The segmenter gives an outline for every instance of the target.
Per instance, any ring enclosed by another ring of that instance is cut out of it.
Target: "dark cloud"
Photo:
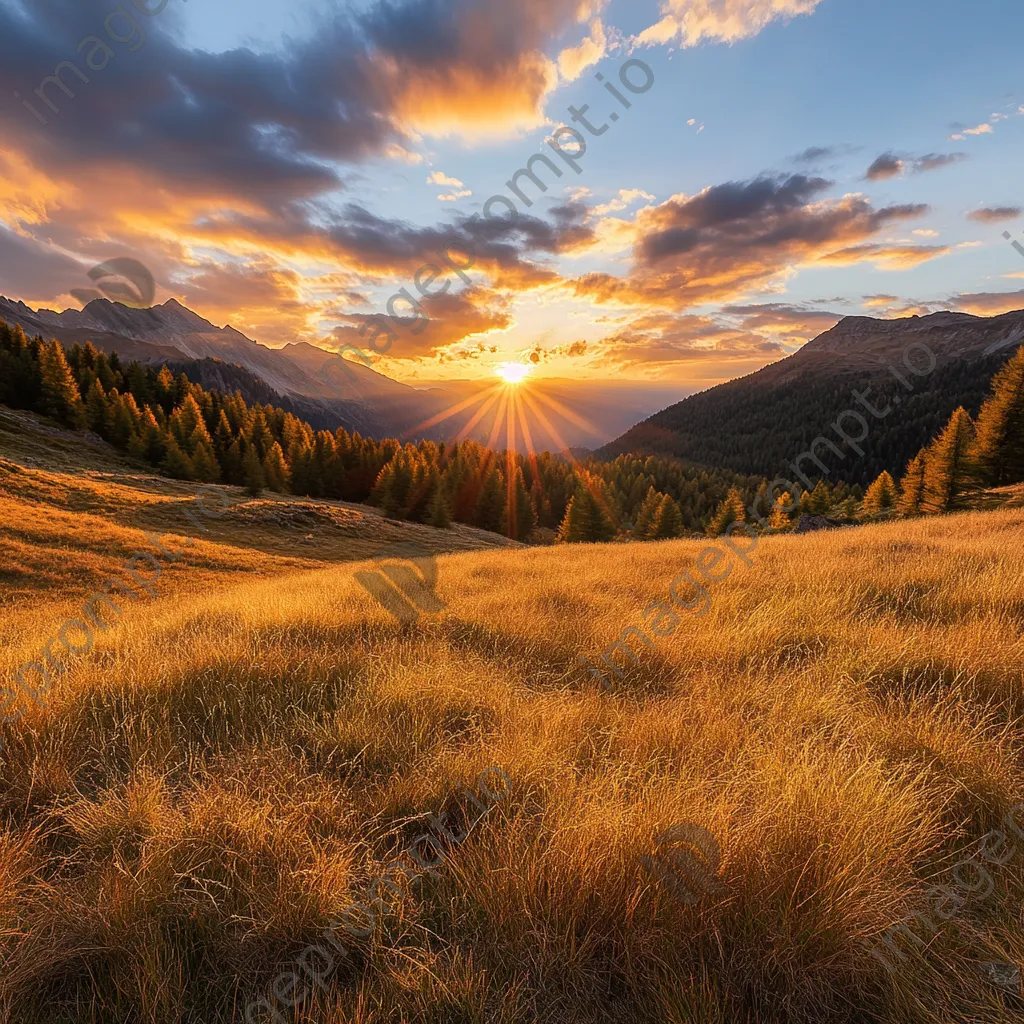
[[[16,0],[0,6],[0,38],[5,39],[0,84],[8,98],[16,90],[51,122],[45,127],[14,98],[0,107],[0,124],[29,156],[35,169],[58,179],[71,167],[88,182],[90,170],[102,168],[109,179],[133,173],[155,193],[164,190],[206,201],[206,207],[278,209],[289,202],[310,200],[344,188],[342,164],[360,161],[439,126],[501,131],[542,117],[542,105],[555,73],[543,47],[577,19],[579,0],[533,0],[509,6],[501,0],[409,0],[403,3],[379,2],[362,14],[334,12],[321,18],[305,39],[284,41],[277,51],[256,53],[243,47],[215,55],[187,47],[173,37],[176,0],[152,18],[127,5],[137,27],[130,36],[126,20],[114,24],[129,41],[118,44],[103,32],[110,0]],[[60,62],[72,60],[88,83],[66,67],[61,79],[75,96],[69,98],[53,83],[45,91],[60,113],[54,113],[32,93]],[[86,64],[95,44],[75,53],[76,41],[96,33],[115,55],[96,71]]]
[[[960,152],[945,154],[933,153],[918,157],[910,156],[900,156],[891,152],[887,152],[878,157],[867,170],[865,179],[874,181],[883,180],[900,175],[908,171],[917,174],[944,168],[968,159],[968,154]]]
[[[575,282],[577,294],[625,305],[652,304],[680,311],[710,302],[731,302],[748,291],[762,289],[791,268],[820,261],[892,263],[893,254],[883,247],[870,245],[871,237],[890,224],[922,215],[929,209],[925,204],[904,204],[875,210],[866,198],[857,194],[829,200],[822,195],[832,184],[821,178],[796,175],[778,178],[765,176],[752,180],[709,187],[695,196],[677,197],[637,213],[633,271],[624,279],[598,273],[586,275]],[[939,254],[933,250],[919,250],[924,259]]]
[[[865,176],[867,180],[878,181],[898,176],[903,173],[905,166],[904,161],[891,153],[885,153],[877,158],[868,169]]]
[[[474,288],[458,292],[450,291],[424,299],[413,291],[427,318],[426,324],[418,334],[412,329],[401,329],[395,332],[397,338],[383,354],[391,358],[412,359],[437,355],[443,349],[467,340],[472,343],[475,337],[510,328],[515,323],[508,309],[508,300],[488,289]],[[378,314],[351,314],[343,318],[346,324],[333,330],[332,337],[337,345],[351,344],[366,350],[381,321]],[[399,315],[412,319],[409,306],[403,302],[397,308]],[[384,348],[383,338],[376,344],[376,349]],[[371,325],[371,329],[359,334],[364,325]]]
[[[808,341],[835,326],[846,314],[812,309],[803,304],[766,303],[747,305],[731,305],[721,308],[719,316],[739,317],[740,326],[746,331],[780,339],[790,344]]]
[[[949,154],[928,154],[914,160],[914,169],[917,174],[946,167],[969,159],[968,154],[961,152],[957,152]]]
[[[839,154],[839,148],[830,146],[826,147],[816,146],[807,149],[791,158],[792,162],[797,163],[816,163]]]
[[[982,208],[971,212],[967,215],[970,220],[987,224],[1004,222],[1016,219],[1022,214],[1022,207],[1000,207]]]
[[[1024,289],[1015,292],[995,293],[991,292],[981,293],[963,293],[953,296],[950,300],[952,308],[977,315],[984,316],[991,316],[1013,311],[1024,310]]]

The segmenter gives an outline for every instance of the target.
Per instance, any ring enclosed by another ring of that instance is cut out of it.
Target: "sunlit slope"
[[[670,584],[703,556],[704,541],[447,554],[437,560],[440,613],[403,626],[374,602],[345,565],[287,571],[133,608],[55,683],[46,700],[3,729],[0,927],[6,935],[0,1003],[17,1022],[242,1021],[248,1000],[265,994],[422,825],[421,815],[453,806],[453,790],[497,764],[513,786],[433,876],[386,890],[382,926],[363,940],[342,934],[351,954],[287,1021],[655,1021],[1012,1021],[1016,1003],[986,975],[985,962],[1023,962],[1024,843],[1005,865],[988,864],[994,889],[923,934],[926,956],[909,942],[894,974],[864,945],[919,908],[1024,793],[1021,673],[1024,665],[1024,511],[1017,509],[762,541],[747,564],[732,556],[715,564],[706,615],[681,610],[673,634],[634,644],[638,659],[604,690],[584,667],[669,597]],[[640,867],[659,831],[681,822],[710,830],[723,851],[715,893],[682,907]]]
[[[255,500],[235,486],[204,491],[201,485],[163,478],[124,457],[98,438],[62,430],[33,415],[0,407],[0,630],[3,649],[31,644],[80,612],[82,600],[114,579],[130,585],[124,566],[137,555],[136,574],[153,582],[146,600],[174,600],[181,594],[203,594],[237,578],[268,577],[301,568],[364,560],[387,551],[391,544],[413,543],[427,551],[478,550],[512,544],[500,536],[458,524],[445,531],[382,518],[379,510],[362,505],[285,497],[267,492]],[[155,568],[146,555],[158,560]]]

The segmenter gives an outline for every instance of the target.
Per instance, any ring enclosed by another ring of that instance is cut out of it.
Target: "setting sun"
[[[503,379],[507,384],[517,385],[521,383],[530,373],[531,368],[528,364],[510,362],[501,364],[496,369],[497,375]]]

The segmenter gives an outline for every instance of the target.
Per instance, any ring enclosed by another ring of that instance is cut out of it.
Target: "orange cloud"
[[[680,39],[683,46],[695,46],[704,39],[733,42],[756,35],[770,23],[777,20],[789,21],[796,16],[812,14],[821,0],[668,0],[662,6],[662,19],[640,34],[636,41],[641,45],[652,45]]]

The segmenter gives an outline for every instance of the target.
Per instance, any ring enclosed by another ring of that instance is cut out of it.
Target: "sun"
[[[503,379],[507,384],[514,385],[520,384],[530,373],[531,367],[527,364],[512,362],[508,362],[496,366],[496,374]]]

